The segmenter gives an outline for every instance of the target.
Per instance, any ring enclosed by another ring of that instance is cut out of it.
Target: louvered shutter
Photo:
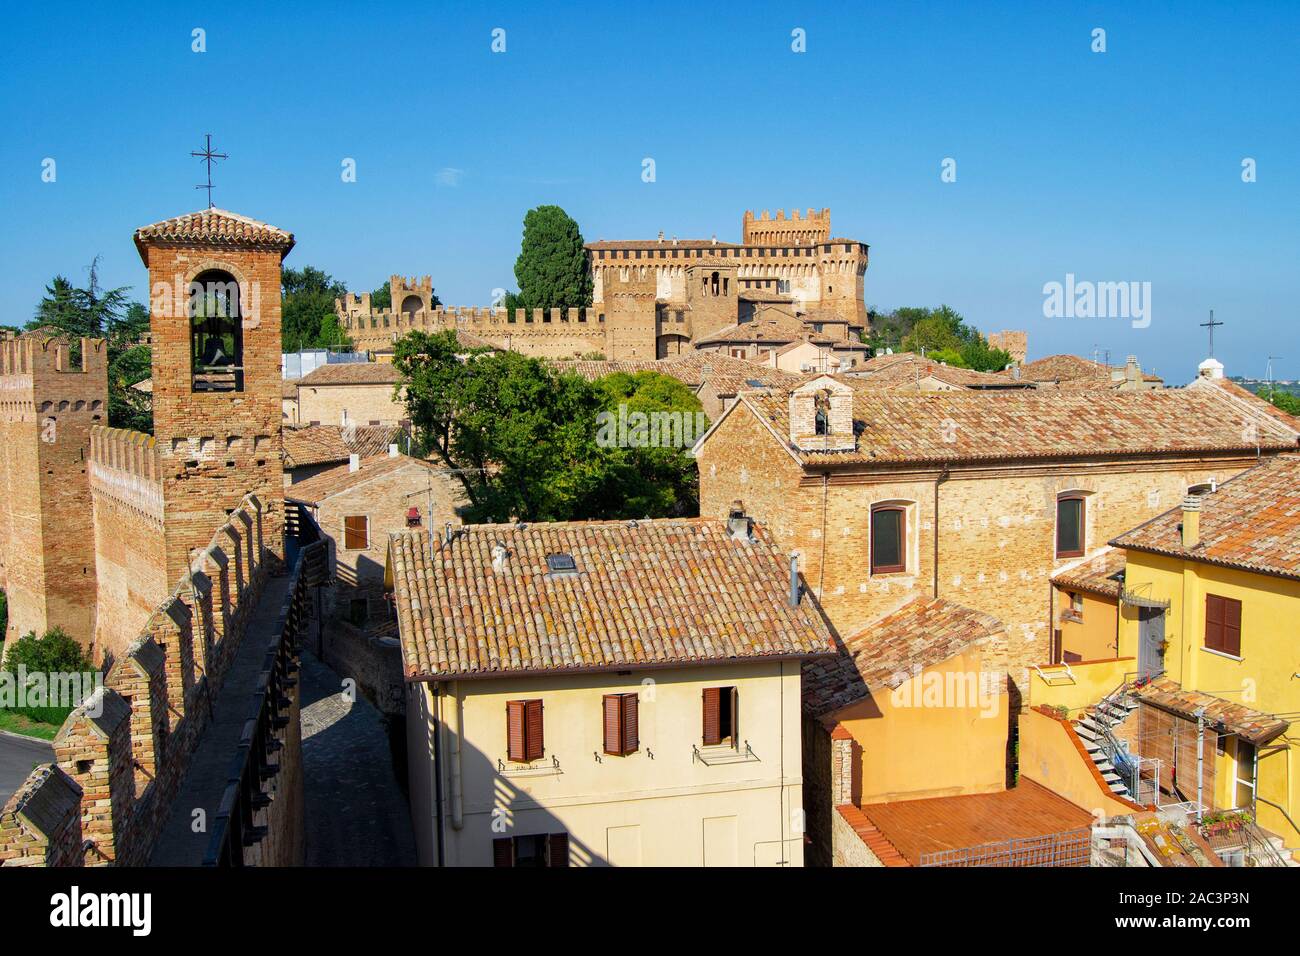
[[[508,757],[511,761],[520,762],[527,762],[525,706],[527,702],[523,701],[508,701],[507,706],[508,730]]]
[[[540,760],[544,754],[543,715],[543,705],[541,699],[525,701],[526,719],[526,761]]]
[[[1222,650],[1226,653],[1239,657],[1241,653],[1241,619],[1242,605],[1239,600],[1223,598],[1224,614]]]
[[[703,692],[703,744],[708,745],[715,745],[721,743],[721,729],[720,725],[721,709],[721,688],[705,688]]]
[[[636,752],[639,747],[639,733],[638,694],[622,694],[622,753],[627,754]]]
[[[555,833],[549,835],[548,862],[548,867],[569,867],[569,837],[567,833]]]
[[[620,695],[611,694],[603,696],[604,753],[614,755],[619,755],[623,754],[622,745],[622,732],[620,708]]]
[[[1206,648],[1222,651],[1224,640],[1224,625],[1225,615],[1223,598],[1216,595],[1207,595],[1205,602],[1205,635],[1204,644]]]
[[[493,867],[513,867],[514,859],[512,838],[498,838],[493,840]]]

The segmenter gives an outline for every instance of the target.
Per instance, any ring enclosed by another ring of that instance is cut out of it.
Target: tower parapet
[[[82,338],[76,350],[69,338],[56,329],[41,328],[0,340],[0,503],[0,566],[9,604],[8,638],[59,627],[89,648],[95,612],[94,536],[87,466],[91,427],[107,419],[107,345],[103,339]]]
[[[787,246],[812,245],[827,241],[831,236],[830,208],[823,208],[820,213],[809,207],[806,216],[801,216],[800,210],[795,208],[790,218],[786,218],[784,210],[778,209],[776,217],[772,218],[768,210],[764,210],[757,218],[752,211],[746,209],[742,223],[742,245]]]

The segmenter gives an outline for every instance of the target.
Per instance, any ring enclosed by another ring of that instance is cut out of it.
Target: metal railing
[[[922,853],[917,864],[921,867],[1085,867],[1090,865],[1092,836],[1091,826],[1035,837],[1012,839],[970,847]]]

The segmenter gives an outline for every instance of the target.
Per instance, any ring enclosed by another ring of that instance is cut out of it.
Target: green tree
[[[60,628],[56,627],[47,631],[40,638],[32,631],[18,639],[6,653],[3,670],[12,675],[18,675],[20,666],[25,670],[29,687],[37,680],[42,680],[48,691],[51,675],[76,673],[90,675],[95,671],[93,663],[80,644]],[[61,724],[73,707],[48,705],[6,708],[34,720],[53,725]]]
[[[312,348],[342,347],[349,344],[337,321],[334,299],[343,297],[346,293],[345,285],[321,270],[311,266],[305,266],[301,269],[283,269],[282,274],[282,346],[289,351]]]
[[[610,460],[609,476],[599,508],[608,516],[628,518],[693,515],[698,513],[698,469],[687,453],[688,447],[674,446],[664,441],[662,434],[660,447],[635,446],[606,450]],[[680,430],[670,434],[672,438],[697,439],[707,425],[699,399],[680,380],[657,372],[645,371],[633,374],[614,373],[598,380],[595,385],[602,396],[605,410],[614,416],[634,414],[670,413],[680,425]]]
[[[390,283],[384,282],[371,292],[371,305],[372,309],[380,311],[387,311],[392,309],[391,288]]]
[[[525,216],[521,251],[514,270],[520,289],[517,299],[519,308],[561,308],[589,306],[592,301],[593,287],[585,244],[577,223],[559,206],[543,205],[528,211]]]
[[[399,396],[404,391],[407,411],[423,447],[435,452],[447,464],[453,466],[451,440],[453,419],[463,400],[463,388],[467,375],[467,363],[460,359],[467,351],[460,346],[455,332],[449,330],[431,334],[419,331],[411,331],[396,342],[393,362],[403,379],[396,389]],[[468,354],[472,356],[489,350],[472,348]]]

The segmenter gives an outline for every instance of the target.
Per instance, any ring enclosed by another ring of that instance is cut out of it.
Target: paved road
[[[53,762],[53,747],[45,741],[0,732],[0,806],[4,805],[10,797],[26,779],[37,764]]]
[[[343,695],[340,675],[308,653],[302,655],[301,711],[307,866],[413,866],[417,863],[408,806],[395,777],[386,730],[381,715],[362,697],[350,702]]]

